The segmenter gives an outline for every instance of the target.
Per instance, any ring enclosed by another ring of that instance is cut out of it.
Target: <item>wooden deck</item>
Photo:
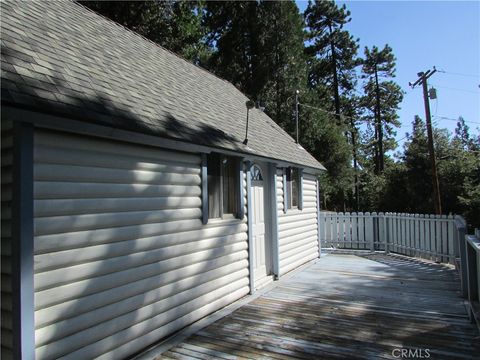
[[[468,320],[464,304],[459,292],[459,281],[454,270],[447,266],[399,256],[378,254],[352,255],[330,254],[279,282],[277,286],[225,317],[201,330],[162,354],[161,359],[262,359],[381,358],[480,359],[479,331]]]

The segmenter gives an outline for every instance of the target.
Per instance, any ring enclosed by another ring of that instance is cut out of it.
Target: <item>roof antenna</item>
[[[249,114],[249,110],[253,108],[255,105],[255,103],[253,101],[249,100],[247,101],[246,102],[247,113],[246,124],[246,131],[245,138],[243,142],[243,144],[247,145],[248,143],[248,132]]]
[[[296,90],[295,93],[295,109],[296,127],[296,142],[298,145],[299,141],[299,122],[298,124],[299,105],[298,96],[300,92],[298,91],[300,90]]]

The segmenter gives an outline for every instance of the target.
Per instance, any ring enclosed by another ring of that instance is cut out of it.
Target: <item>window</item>
[[[236,215],[239,208],[238,202],[240,197],[239,192],[239,163],[238,159],[218,154],[209,154],[207,160],[208,186],[208,218],[220,218],[227,214],[232,214]]]
[[[286,178],[287,182],[286,191],[287,189],[287,200],[288,198],[287,207],[288,209],[297,208],[302,208],[299,206],[300,200],[300,188],[301,186],[300,173],[298,168],[287,168]]]
[[[262,173],[261,172],[260,168],[256,165],[254,165],[251,170],[251,180],[254,181],[263,181]]]

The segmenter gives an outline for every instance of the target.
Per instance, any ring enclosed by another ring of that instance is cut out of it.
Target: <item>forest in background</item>
[[[395,81],[395,57],[393,49],[386,44],[360,49],[358,40],[343,27],[352,17],[350,10],[331,1],[311,1],[303,14],[293,1],[232,1],[220,2],[171,0],[166,1],[113,2],[109,1],[79,1],[85,6],[150,39],[171,51],[229,81],[256,103],[265,108],[265,112],[291,135],[295,137],[295,91],[299,91],[300,144],[318,159],[328,171],[320,177],[322,209],[336,211],[371,211],[421,213],[434,213],[433,192],[425,122],[419,115],[412,119],[402,119],[404,124],[411,120],[412,127],[402,148],[395,141],[396,131],[401,125],[398,113],[405,92]],[[454,133],[440,128],[433,128],[443,213],[463,214],[470,225],[480,227],[480,135],[473,136],[464,119],[459,118]]]

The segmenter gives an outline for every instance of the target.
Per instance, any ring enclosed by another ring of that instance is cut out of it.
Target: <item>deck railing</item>
[[[454,264],[459,252],[457,244],[459,236],[464,236],[465,229],[463,235],[459,233],[456,222],[465,227],[463,219],[458,216],[409,214],[399,213],[360,213],[344,213],[320,212],[320,218],[321,240],[322,248],[349,249],[363,249],[367,250],[391,252],[433,260],[439,262]]]
[[[430,215],[395,213],[348,213],[320,212],[320,237],[322,249],[342,249],[380,251],[390,252],[432,260],[438,262],[454,264],[459,272],[460,276],[462,296],[468,301],[470,319],[480,327],[480,230],[476,229],[474,235],[467,235],[467,224],[461,216]]]
[[[469,307],[469,314],[471,322],[475,322],[480,329],[480,230],[476,229],[474,235],[466,235],[463,242],[465,251],[462,255],[461,253],[462,263],[466,270],[462,271],[462,292],[464,296],[468,301]]]

